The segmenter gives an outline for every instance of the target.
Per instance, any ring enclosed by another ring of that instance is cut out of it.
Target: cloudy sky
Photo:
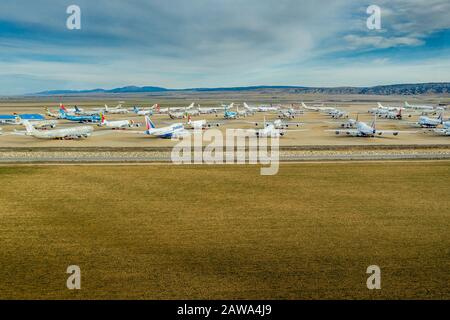
[[[0,0],[0,94],[21,94],[53,89],[78,89],[107,88],[129,85],[151,85],[177,88],[264,85],[339,86],[345,85],[360,86],[399,83],[450,81],[450,0],[400,0],[372,1],[338,0],[332,1],[286,0],[82,0]],[[81,30],[70,30],[66,27],[67,7],[74,4],[81,8]],[[378,5],[381,9],[381,30],[369,30],[365,22],[369,16],[366,12],[368,5]]]

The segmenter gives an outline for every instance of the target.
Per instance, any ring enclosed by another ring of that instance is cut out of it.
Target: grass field
[[[141,166],[34,166],[0,167],[0,298],[67,299],[95,298],[180,299],[268,299],[351,298],[374,299],[387,298],[450,299],[450,161],[429,162],[338,163],[282,164],[277,176],[260,176],[258,166],[173,166],[163,165]],[[80,265],[82,275],[81,290],[67,290],[66,285],[66,267],[72,264]],[[382,273],[382,290],[366,289],[366,267],[373,264],[379,265]]]

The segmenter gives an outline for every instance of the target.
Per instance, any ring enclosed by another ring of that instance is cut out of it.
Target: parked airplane
[[[224,118],[227,119],[237,119],[239,117],[238,113],[233,111],[229,111],[228,109],[230,109],[234,107],[234,103],[229,104],[231,105],[225,107],[224,110]]]
[[[397,110],[399,111],[387,111],[387,113],[382,113],[384,114],[379,115],[379,117],[387,119],[400,120],[402,120],[402,109]]]
[[[165,127],[157,128],[148,116],[145,116],[146,131],[140,133],[142,133],[160,138],[170,139],[173,138],[177,138],[185,136],[191,134],[184,127],[182,123],[176,123]]]
[[[374,120],[369,126],[367,123],[356,120],[355,127],[354,129],[346,129],[324,130],[327,131],[333,131],[337,135],[341,134],[345,134],[349,136],[360,137],[371,137],[380,136],[384,134],[391,134],[397,136],[400,131],[386,130],[376,130],[376,116]]]
[[[185,115],[192,116],[196,116],[200,115],[200,113],[198,109],[187,109],[186,107],[185,114]]]
[[[272,123],[266,123],[265,119],[264,117],[263,127],[262,129],[258,129],[255,134],[256,134],[257,137],[281,137],[285,135],[285,131],[284,130],[275,128],[274,124]]]
[[[33,127],[40,129],[53,128],[57,127],[56,126],[57,122],[56,120],[25,120],[21,118],[18,116],[16,116],[16,124],[21,125],[22,125],[27,121],[34,126]]]
[[[76,106],[73,108],[65,107],[61,102],[60,104],[60,108],[63,107],[64,107],[65,111],[70,114],[76,114],[78,110],[78,112],[82,112],[85,111],[81,108],[79,108]]]
[[[418,125],[423,128],[435,128],[439,125],[443,123],[443,117],[442,112],[437,119],[424,116],[419,117],[418,122],[414,124]]]
[[[164,114],[169,112],[169,108],[161,108],[159,104],[155,104],[157,105],[152,106],[152,109],[157,110],[155,111],[159,114]]]
[[[74,114],[77,115],[86,115],[90,116],[94,115],[98,115],[99,112],[93,110],[87,111],[82,109],[77,106],[74,106],[75,111]]]
[[[120,104],[115,107],[109,108],[111,107],[107,107],[109,106],[105,104],[105,105],[104,109],[103,109],[105,113],[114,114],[125,114],[129,112],[128,109],[124,108],[123,109],[121,104]]]
[[[188,107],[172,107],[169,108],[168,107],[169,111],[174,112],[184,112],[182,111],[186,112],[186,110],[190,110],[190,109],[194,108],[195,105],[193,101]]]
[[[134,126],[135,126],[133,120],[122,120],[108,121],[103,114],[100,114],[101,120],[101,121],[99,124],[99,126],[103,126],[114,129],[121,129],[130,128]]]
[[[32,136],[36,138],[43,139],[73,139],[88,138],[92,133],[94,129],[90,126],[83,126],[77,127],[48,130],[40,131],[35,129],[29,121],[26,121],[23,123],[26,129],[25,135]],[[15,134],[21,134],[23,133],[15,132]]]
[[[272,123],[276,129],[287,129],[290,127],[298,127],[302,124],[301,123],[289,122],[284,121],[280,119],[277,119],[272,122]],[[252,123],[256,125],[257,127],[259,124],[259,122],[249,122],[247,123]],[[267,124],[264,117],[263,123]]]
[[[98,114],[92,115],[76,115],[68,114],[63,104],[60,110],[61,119],[65,119],[70,121],[74,121],[82,123],[91,122],[98,122],[102,120]]]
[[[329,116],[330,114],[332,118],[337,119],[345,117],[348,117],[348,114],[345,112],[335,108],[334,109],[328,110],[326,112]]]
[[[443,128],[438,128],[434,129],[434,132],[439,135],[450,136],[450,121],[445,121],[447,122],[443,122]]]
[[[259,106],[258,108],[258,112],[263,112],[278,111],[280,107],[274,106],[270,105],[272,106]]]
[[[335,110],[335,108],[331,107],[326,107],[322,105],[323,106],[314,106],[310,107],[305,104],[306,103],[301,102],[302,107],[307,110],[314,111],[321,111],[323,112]]]
[[[182,119],[186,117],[186,113],[184,112],[170,112],[169,110],[168,114],[171,119]]]
[[[249,111],[245,109],[243,110],[239,110],[239,106],[237,104],[236,106],[236,112],[238,117],[248,117],[246,116],[250,115]]]
[[[205,129],[213,127],[219,127],[220,125],[220,123],[211,123],[206,120],[197,120],[193,121],[191,118],[191,116],[188,116],[187,126],[190,128],[199,130],[200,129]]]
[[[284,109],[279,111],[278,118],[283,119],[294,119],[297,115],[302,114],[303,114],[303,112],[302,110],[298,110],[291,108],[287,109]]]
[[[61,116],[61,114],[59,113],[54,113],[50,111],[48,107],[43,108],[45,109],[46,113],[47,116],[58,119],[62,119]]]
[[[357,120],[349,118],[351,119],[349,119],[345,122],[341,124],[341,127],[346,128],[355,128],[358,121],[359,120],[355,119]]]
[[[432,106],[428,105],[410,105],[406,100],[404,103],[405,109],[423,110],[433,110],[436,109]]]
[[[253,114],[258,111],[258,107],[252,107],[248,106],[248,104],[244,102],[243,105],[246,110],[250,113]]]
[[[198,110],[200,114],[208,114],[217,113],[217,110],[220,108],[208,107],[198,107]]]
[[[133,107],[133,112],[137,114],[138,115],[153,115],[153,111],[151,110],[152,109],[157,106],[156,104],[151,107],[151,109],[145,109],[140,109],[136,106]]]

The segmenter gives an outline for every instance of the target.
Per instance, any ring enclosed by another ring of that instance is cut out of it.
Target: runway
[[[171,163],[171,148],[151,148],[148,150],[144,149],[132,148],[128,150],[125,148],[88,149],[75,150],[71,148],[62,148],[54,150],[50,148],[38,149],[12,149],[4,148],[0,150],[0,163]],[[440,146],[397,146],[394,148],[389,146],[372,148],[357,146],[310,148],[303,147],[293,148],[285,148],[281,147],[279,151],[279,162],[321,161],[387,160],[427,160],[450,159],[450,146],[442,145]],[[248,164],[248,149],[246,155],[246,161]],[[227,154],[224,152],[224,160]]]

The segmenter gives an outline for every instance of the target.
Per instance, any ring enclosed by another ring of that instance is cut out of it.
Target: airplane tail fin
[[[25,120],[24,122],[23,120],[23,125],[25,126],[27,133],[31,133],[36,131],[36,129],[31,125],[29,121]]]
[[[411,107],[407,101],[404,102],[405,107]]]
[[[156,128],[156,127],[150,118],[151,117],[145,116],[146,128],[148,130],[155,128]]]
[[[438,118],[438,120],[440,120],[441,125],[443,122],[443,113],[441,112]]]
[[[377,119],[376,115],[374,115],[374,119],[372,123],[371,124],[372,129],[373,127],[373,130],[376,130],[376,119]]]
[[[108,105],[106,104],[103,106],[105,107],[105,111],[109,110],[108,109]]]
[[[302,107],[305,108],[307,107],[304,102],[301,102]]]
[[[66,110],[62,104],[61,107],[59,110],[59,112],[62,118],[65,118],[67,113],[66,114]]]
[[[188,109],[192,109],[194,106],[194,102],[193,102],[186,108]]]
[[[378,109],[379,108],[383,108],[383,104],[382,106],[381,103],[377,102]]]
[[[74,108],[76,112],[80,112],[80,108],[79,110],[78,106],[75,105]]]
[[[188,115],[188,119],[187,123],[190,124],[192,123],[191,117],[192,116]]]
[[[105,124],[106,120],[106,119],[103,113],[100,113],[99,115],[101,120],[101,124]]]

